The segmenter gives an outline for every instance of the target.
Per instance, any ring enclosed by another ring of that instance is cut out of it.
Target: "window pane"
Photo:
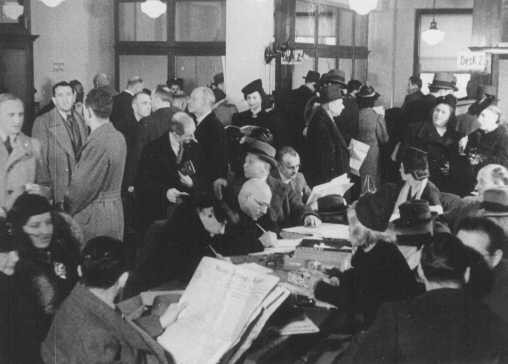
[[[328,6],[319,6],[319,17],[318,44],[337,45],[337,38],[336,34],[337,30],[336,28],[337,18],[337,12],[336,8]]]
[[[316,4],[309,3],[301,1],[297,1],[296,4],[295,34],[295,42],[300,43],[314,43],[315,31]]]
[[[345,72],[345,79],[347,83],[352,77],[352,59],[339,59],[339,65],[338,69]]]
[[[223,66],[223,57],[219,56],[175,56],[175,74],[177,78],[182,78],[184,82],[184,92],[189,93],[196,87],[201,86],[205,86],[211,83],[213,75],[224,71]]]
[[[141,11],[140,4],[139,2],[119,2],[119,37],[120,41],[167,41],[167,19],[165,14],[155,19],[149,17]]]
[[[318,72],[320,72],[322,74],[327,72],[332,69],[335,69],[336,67],[336,58],[323,58],[321,56],[318,60]]]
[[[367,80],[368,70],[368,63],[367,59],[356,59],[355,61],[355,65],[354,78],[360,81],[364,82]]]
[[[153,89],[156,85],[166,83],[167,79],[167,56],[163,55],[119,55],[119,82],[120,89],[125,89],[128,78],[135,76],[140,76],[144,81],[144,85],[146,88]]]
[[[314,66],[315,58],[313,54],[308,56],[307,52],[304,56],[303,62],[299,64],[295,64],[294,67],[292,77],[292,87],[296,88],[304,83],[304,78],[309,70],[314,70]]]
[[[445,32],[444,40],[436,45],[432,46],[424,42],[421,38],[421,33],[429,28],[430,23],[432,19],[432,15],[425,15],[421,16],[420,40],[419,45],[420,50],[419,54],[420,72],[427,72],[432,73],[442,71],[457,71],[457,53],[469,50],[468,46],[471,44],[472,28],[472,14],[437,14],[435,17],[440,30]]]
[[[226,17],[226,1],[183,1],[181,0],[176,2],[175,27],[175,41],[225,41]]]
[[[358,46],[363,46],[367,47],[368,45],[368,16],[361,16],[357,14],[355,19],[355,45]]]
[[[351,11],[340,9],[339,12],[339,45],[346,46],[353,45],[353,19],[354,13]]]

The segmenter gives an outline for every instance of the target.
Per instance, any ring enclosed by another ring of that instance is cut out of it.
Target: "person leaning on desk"
[[[364,195],[348,209],[348,214],[350,238],[353,249],[353,255],[351,261],[351,267],[340,275],[338,285],[336,278],[328,281],[317,281],[314,292],[317,299],[334,304],[338,307],[345,320],[345,329],[349,332],[367,328],[374,320],[378,309],[382,303],[409,298],[417,294],[417,286],[415,278],[403,256],[395,244],[393,236],[385,232],[388,226],[388,221],[391,214],[391,205],[388,201],[390,194],[377,193]]]

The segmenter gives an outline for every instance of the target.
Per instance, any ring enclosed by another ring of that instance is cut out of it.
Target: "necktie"
[[[6,149],[9,155],[12,153],[13,149],[10,139],[10,138],[8,135],[4,143]]]
[[[180,164],[182,160],[184,151],[184,145],[180,143],[179,146],[179,148],[178,153],[176,157],[177,159],[177,163]]]

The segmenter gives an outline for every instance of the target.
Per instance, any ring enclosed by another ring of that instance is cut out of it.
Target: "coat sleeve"
[[[75,355],[89,363],[107,363],[118,364],[122,363],[121,348],[120,343],[112,337],[110,333],[101,329],[84,336],[80,341],[81,345],[79,349],[80,354]]]
[[[37,118],[34,123],[32,130],[32,137],[38,141],[39,147],[39,151],[35,153],[37,157],[36,176],[36,182],[39,184],[50,186],[49,156],[49,142],[48,129],[44,125],[42,118]]]
[[[210,183],[214,181],[218,178],[225,178],[227,173],[226,141],[226,137],[224,129],[218,125],[212,125],[204,131],[208,134],[203,139],[204,142],[201,147],[200,165],[202,165],[201,172],[206,174],[204,177],[207,183]]]
[[[380,144],[384,144],[388,143],[389,139],[389,136],[387,130],[386,123],[384,118],[382,115],[378,115],[376,122],[376,137]]]
[[[104,181],[108,173],[110,162],[106,153],[102,150],[90,145],[83,150],[83,153],[73,172],[72,179],[69,188],[68,195],[69,210],[72,216],[87,207],[92,201],[96,199],[99,194]]]

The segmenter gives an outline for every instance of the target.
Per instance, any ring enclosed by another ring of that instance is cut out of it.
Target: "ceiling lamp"
[[[443,41],[445,34],[444,32],[438,29],[436,19],[435,21],[435,17],[433,14],[433,18],[430,24],[430,25],[429,29],[425,31],[421,34],[423,41],[427,43],[428,45],[433,46]],[[435,11],[435,0],[433,2],[433,8]]]
[[[349,0],[349,8],[353,10],[360,15],[366,15],[371,11],[377,8],[377,0]]]
[[[61,4],[64,0],[39,0],[42,2],[47,6],[50,7],[55,7]]]
[[[7,2],[3,5],[2,9],[5,16],[10,19],[15,20],[16,20],[22,15],[24,10],[24,6],[20,5],[17,1],[10,1],[12,2]]]
[[[165,13],[166,13],[167,7],[166,3],[163,2],[159,0],[146,0],[141,4],[141,8],[142,12],[149,16],[149,17],[153,19],[157,18]]]

